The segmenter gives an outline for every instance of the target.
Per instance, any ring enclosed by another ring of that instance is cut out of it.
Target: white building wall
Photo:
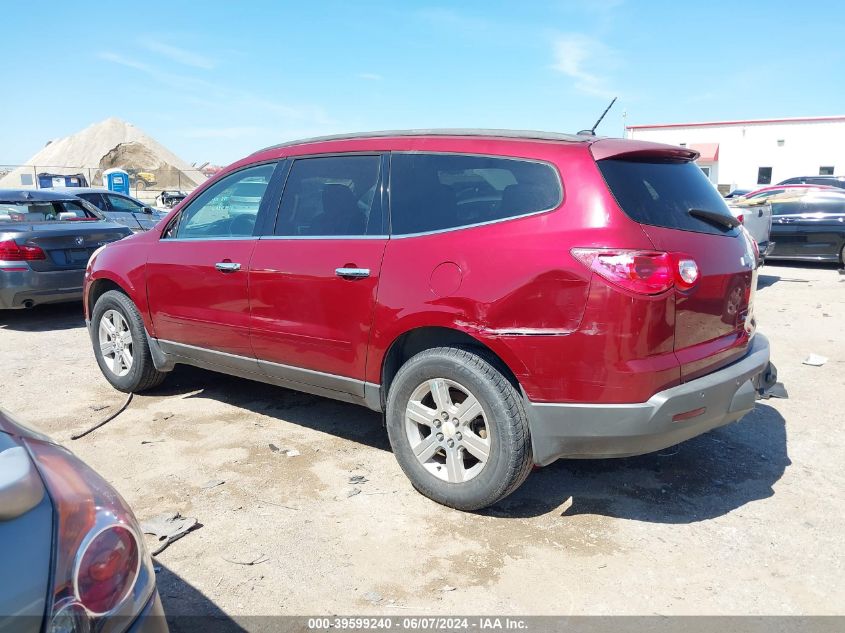
[[[725,124],[661,127],[634,127],[627,130],[627,138],[678,145],[687,144],[719,143],[718,161],[711,170],[711,180],[724,188],[756,188],[759,167],[772,167],[772,185],[792,176],[818,175],[821,166],[833,166],[835,175],[845,174],[845,116],[836,120],[811,121],[805,120],[772,123],[762,122],[745,122]]]

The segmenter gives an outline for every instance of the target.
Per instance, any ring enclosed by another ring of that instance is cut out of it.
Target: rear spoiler
[[[652,159],[682,162],[691,162],[697,159],[700,155],[697,151],[683,147],[650,142],[625,139],[603,138],[590,144],[590,151],[596,161],[612,158],[646,161]]]

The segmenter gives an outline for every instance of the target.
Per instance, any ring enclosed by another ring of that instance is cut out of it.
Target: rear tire
[[[529,474],[533,463],[528,422],[521,395],[514,386],[493,364],[477,353],[463,348],[443,347],[426,350],[416,355],[402,366],[391,385],[387,400],[386,422],[391,446],[400,466],[417,490],[434,501],[459,510],[474,511],[494,504],[517,489]]]
[[[124,392],[141,392],[159,385],[166,378],[166,373],[157,371],[153,363],[142,318],[133,302],[122,292],[111,290],[99,296],[92,313],[91,337],[97,362],[104,376],[113,387]]]

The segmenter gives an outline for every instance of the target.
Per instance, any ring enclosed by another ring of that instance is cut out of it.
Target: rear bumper
[[[0,267],[0,309],[17,309],[45,303],[54,303],[81,300],[85,269],[64,271],[40,272],[31,270],[21,271],[10,270]]]
[[[534,458],[535,463],[542,466],[561,458],[597,458],[622,457],[643,454],[663,449],[739,419],[753,408],[762,376],[770,363],[769,341],[758,333],[752,340],[749,350],[743,358],[724,368],[697,379],[657,393],[646,402],[629,404],[537,403],[527,402]],[[694,417],[673,421],[673,417],[695,411]]]

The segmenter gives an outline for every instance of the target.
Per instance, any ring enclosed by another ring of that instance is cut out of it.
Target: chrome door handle
[[[347,278],[365,278],[369,277],[370,273],[370,269],[360,268],[342,268],[336,268],[335,273],[337,276]]]
[[[219,262],[215,264],[215,267],[218,271],[226,273],[239,271],[241,268],[241,264],[233,262]]]

